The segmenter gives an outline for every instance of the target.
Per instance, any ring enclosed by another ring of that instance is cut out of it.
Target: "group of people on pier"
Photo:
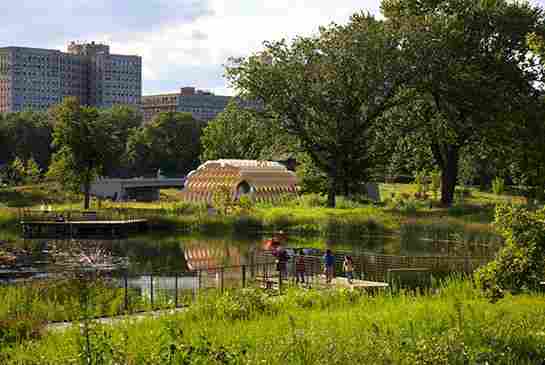
[[[283,246],[287,240],[287,236],[281,231],[274,235],[272,239],[266,241],[265,248],[271,250],[276,259],[277,270],[282,278],[287,278],[289,274],[288,265],[291,258],[289,253]],[[303,248],[293,251],[295,271],[295,277],[296,283],[305,284],[307,275],[307,262],[304,258],[313,255],[314,249]],[[325,276],[326,283],[331,284],[335,275],[335,264],[336,260],[335,256],[331,250],[327,249],[325,253],[322,257],[323,268],[323,272]],[[349,284],[353,284],[354,272],[354,263],[351,256],[345,256],[342,267]]]

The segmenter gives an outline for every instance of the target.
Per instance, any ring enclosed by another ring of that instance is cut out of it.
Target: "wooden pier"
[[[146,230],[148,222],[146,219],[137,219],[130,217],[124,218],[102,217],[95,212],[72,212],[63,214],[47,212],[27,212],[22,213],[20,222],[22,229],[23,238],[28,239],[65,239],[69,238],[90,239],[115,239],[126,238],[132,233],[142,232]]]

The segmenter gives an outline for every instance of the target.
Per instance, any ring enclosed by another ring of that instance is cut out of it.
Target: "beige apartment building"
[[[142,109],[145,123],[149,122],[158,114],[162,112],[184,112],[191,113],[195,119],[206,122],[212,120],[225,109],[232,97],[228,96],[215,95],[211,92],[199,90],[194,87],[182,87],[178,93],[176,93],[142,96]],[[240,105],[244,107],[258,109],[262,107],[260,102],[252,101],[248,101],[237,99]]]
[[[142,59],[138,56],[111,54],[109,46],[103,44],[70,42],[66,53],[56,50],[22,47],[0,47],[0,112],[15,112],[28,109],[35,110],[43,110],[61,102],[64,97],[77,96],[82,104],[100,107],[110,107],[117,104],[139,106],[141,102],[142,84]]]

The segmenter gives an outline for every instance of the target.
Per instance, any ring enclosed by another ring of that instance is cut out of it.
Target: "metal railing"
[[[69,292],[77,302],[81,296],[71,290],[72,287],[79,290],[91,287],[90,294],[97,308],[96,317],[156,310],[181,308],[192,303],[203,293],[220,293],[234,289],[252,288],[262,288],[277,293],[282,293],[285,288],[296,285],[318,288],[324,285],[324,266],[322,260],[322,251],[313,254],[292,256],[279,264],[277,258],[270,252],[264,252],[254,257],[249,265],[210,267],[189,271],[154,271],[133,273],[127,270],[99,270],[93,268],[57,271],[17,271],[0,273],[0,283],[4,286],[14,286],[23,287],[21,301],[26,301],[24,296],[37,298],[31,287],[36,284],[40,298],[50,298],[48,303],[57,306],[54,301]],[[420,270],[431,276],[435,273],[456,272],[468,273],[487,262],[490,258],[452,257],[414,257],[371,254],[356,254],[352,252],[335,251],[335,276],[343,276],[342,261],[346,255],[351,255],[354,263],[354,278],[378,281],[389,281],[389,272],[394,271],[398,274],[405,271]],[[298,273],[296,259],[303,258],[304,270]],[[66,278],[69,290],[61,285]],[[65,318],[52,318],[53,321],[68,320]],[[110,307],[109,313],[104,313],[104,307]]]

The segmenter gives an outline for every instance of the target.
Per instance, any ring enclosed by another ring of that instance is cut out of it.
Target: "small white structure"
[[[102,198],[116,200],[127,200],[132,199],[144,201],[151,201],[159,199],[159,190],[162,188],[183,188],[185,181],[184,179],[149,178],[119,179],[111,179],[105,178],[99,179],[91,184],[91,195]]]

